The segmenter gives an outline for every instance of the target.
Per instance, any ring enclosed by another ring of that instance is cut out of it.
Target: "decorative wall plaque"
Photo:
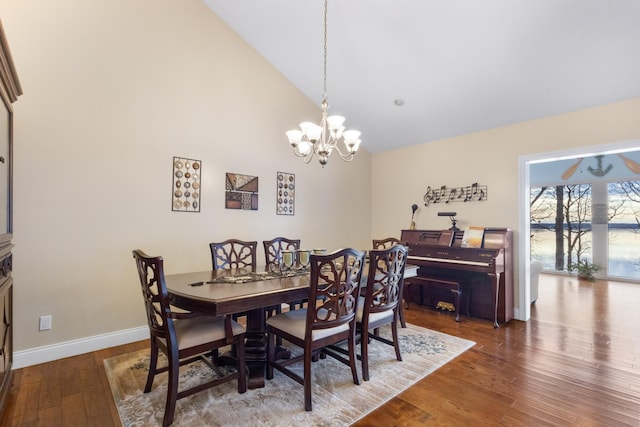
[[[226,173],[225,178],[225,186],[226,190],[225,197],[225,208],[230,209],[258,210],[258,177],[233,173]]]
[[[183,212],[200,212],[201,174],[201,168],[202,164],[200,160],[177,157],[173,157],[173,163],[172,210]]]
[[[464,187],[459,187],[449,188],[443,185],[439,188],[432,189],[429,185],[423,198],[425,207],[431,204],[457,202],[482,201],[487,200],[488,194],[488,190],[486,185],[478,185],[478,183],[472,183],[474,184]]]
[[[277,172],[276,189],[276,213],[279,215],[295,215],[295,175],[290,173],[281,172]]]

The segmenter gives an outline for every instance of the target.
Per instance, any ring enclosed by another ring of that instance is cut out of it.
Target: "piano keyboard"
[[[439,258],[416,256],[408,256],[407,259],[409,260],[424,261],[428,261],[442,263],[449,263],[469,265],[482,266],[489,266],[489,262],[484,262],[464,260],[459,260],[447,258]]]

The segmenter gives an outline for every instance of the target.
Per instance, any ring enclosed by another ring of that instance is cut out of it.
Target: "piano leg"
[[[499,285],[499,280],[496,274],[489,273],[488,275],[491,281],[492,300],[494,307],[494,328],[499,328],[498,320],[498,307]]]
[[[460,322],[460,306],[461,296],[463,292],[462,289],[462,285],[460,282],[457,287],[458,288],[452,289],[451,288],[451,292],[454,293],[455,297],[456,317],[456,322]]]

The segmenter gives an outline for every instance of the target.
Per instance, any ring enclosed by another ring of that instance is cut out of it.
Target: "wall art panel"
[[[225,195],[225,208],[230,209],[258,210],[258,177],[253,176],[227,172],[225,176],[225,186],[226,190]]]
[[[276,189],[276,213],[279,215],[295,215],[295,175],[290,173],[281,172],[277,172]]]
[[[173,165],[172,208],[173,211],[186,212],[200,212],[201,174],[202,161],[197,160],[173,156]]]

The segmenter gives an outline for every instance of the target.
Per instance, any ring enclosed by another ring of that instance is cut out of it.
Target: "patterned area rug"
[[[173,426],[269,426],[292,425],[319,426],[346,426],[361,418],[473,346],[474,342],[408,324],[406,329],[399,328],[403,361],[396,361],[393,347],[374,341],[369,347],[371,381],[362,381],[360,386],[353,384],[349,368],[329,357],[313,364],[313,412],[304,412],[303,387],[277,371],[264,388],[249,390],[243,394],[237,393],[237,385],[233,381],[177,401]],[[148,350],[142,350],[104,360],[105,368],[123,426],[136,427],[161,425],[165,406],[167,373],[156,376],[152,391],[147,394],[142,393],[148,370]],[[212,371],[202,361],[181,368],[180,384],[194,384],[212,375]],[[383,331],[390,336],[390,328]],[[358,363],[358,372],[361,378],[361,369]]]

